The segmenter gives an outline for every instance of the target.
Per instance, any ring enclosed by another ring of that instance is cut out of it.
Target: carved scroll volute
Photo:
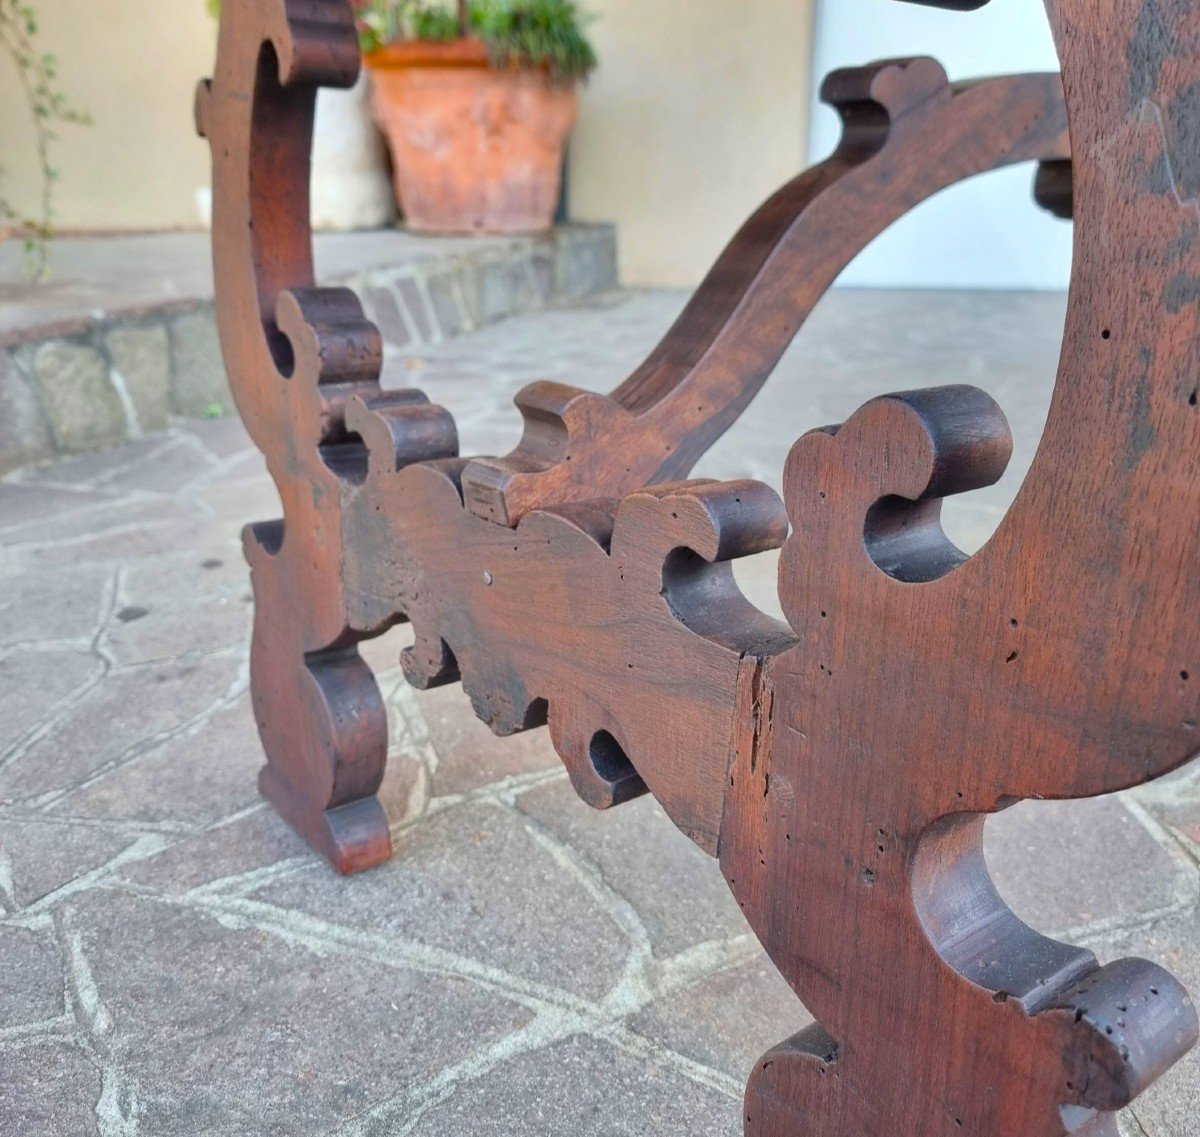
[[[407,613],[417,636],[402,661],[409,680],[421,688],[460,678],[478,716],[501,736],[545,723],[577,791],[590,805],[606,809],[650,790],[668,816],[705,851],[715,855],[723,808],[735,702],[744,675],[758,673],[761,659],[792,641],[786,627],[754,610],[736,586],[731,561],[781,546],[788,529],[784,506],[772,489],[755,482],[695,482],[646,489],[619,503],[601,500],[531,512],[512,530],[481,521],[462,508],[459,462],[424,463],[379,480],[378,512],[371,508],[362,534],[395,560],[393,601]]]
[[[289,527],[306,534],[307,556],[292,556],[289,576],[309,628],[305,648],[322,648],[337,639],[345,623],[337,581],[341,543],[337,476],[323,461],[321,448],[338,442],[346,386],[375,385],[382,356],[380,339],[349,292],[314,290],[309,214],[309,176],[313,115],[319,86],[350,86],[357,77],[360,58],[351,12],[346,0],[234,0],[223,7],[215,78],[201,84],[197,96],[197,126],[210,143],[213,157],[213,248],[219,330],[231,388],[246,426],[266,458],[284,502],[284,531],[260,533],[263,551],[273,553]]]
[[[640,367],[608,397],[553,383],[534,383],[516,397],[527,427],[521,445],[504,459],[474,459],[463,474],[469,507],[481,517],[511,525],[540,505],[604,494],[621,496],[645,484],[683,479],[706,449],[730,427],[760,389],[820,298],[859,251],[916,205],[949,186],[989,170],[1033,160],[1069,168],[1065,115],[1058,75],[1023,75],[952,84],[936,60],[916,57],[831,73],[821,94],[843,119],[843,137],[834,154],[775,193],[738,233],[670,331]],[[1053,195],[1053,207],[1062,209],[1061,195]]]
[[[1055,401],[1035,464],[1014,506],[987,547],[968,560],[949,544],[937,523],[940,498],[994,480],[1007,457],[1007,430],[997,407],[968,387],[877,399],[839,429],[802,438],[789,458],[784,493],[794,528],[780,565],[780,597],[800,643],[768,665],[764,700],[774,711],[754,755],[738,755],[720,846],[728,882],[769,951],[821,1024],[776,1049],[759,1064],[747,1095],[747,1132],[775,1137],[867,1137],[1115,1135],[1113,1115],[1196,1042],[1198,1019],[1186,992],[1159,967],[1131,959],[1100,968],[1090,954],[1050,942],[1021,924],[993,888],[982,855],[983,816],[1022,798],[1088,797],[1137,784],[1175,769],[1200,750],[1200,466],[1200,325],[1200,176],[1194,93],[1200,86],[1200,12],[1194,6],[1060,0],[1051,6],[1071,111],[1077,229],[1071,299]]]

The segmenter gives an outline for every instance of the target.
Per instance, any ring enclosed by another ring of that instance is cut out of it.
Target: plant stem
[[[0,54],[8,56],[15,68],[33,123],[40,178],[39,218],[23,218],[12,205],[0,194],[0,238],[16,234],[24,237],[30,272],[35,280],[44,277],[47,267],[47,243],[52,234],[53,204],[53,185],[58,173],[51,164],[50,147],[57,136],[54,130],[55,123],[85,123],[87,117],[70,108],[53,84],[56,74],[53,57],[38,53],[33,40],[36,29],[36,19],[32,9],[22,0],[0,0]]]
[[[463,38],[469,37],[470,33],[470,25],[469,0],[457,0],[457,8],[460,33]]]
[[[41,174],[40,217],[37,221],[25,221],[22,226],[26,233],[26,248],[31,257],[30,272],[33,279],[40,279],[45,275],[47,264],[46,240],[50,231],[52,211],[52,180],[49,174],[49,153],[50,133],[46,115],[38,109],[44,105],[41,97],[43,84],[37,70],[37,55],[18,18],[14,18],[8,11],[0,12],[0,29],[5,33],[0,38],[0,44],[13,62],[28,105],[31,110],[35,133],[35,142]]]

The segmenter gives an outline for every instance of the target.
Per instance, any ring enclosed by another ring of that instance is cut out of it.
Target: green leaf
[[[47,243],[53,235],[53,188],[60,175],[51,158],[51,151],[57,136],[55,126],[62,123],[83,124],[90,122],[88,116],[73,108],[54,84],[58,76],[58,64],[53,52],[38,52],[34,39],[39,29],[32,6],[17,0],[0,0],[0,57],[6,58],[18,70],[27,110],[33,122],[37,157],[41,180],[40,217],[23,218],[8,201],[0,197],[0,220],[7,222],[10,233],[20,236],[26,249],[28,270],[36,278],[43,276],[47,266]]]
[[[583,81],[597,65],[596,54],[584,31],[590,20],[573,0],[470,0],[469,19],[473,34],[487,44],[494,66],[546,68],[557,82]],[[355,10],[364,51],[398,40],[412,39],[446,43],[460,37],[456,7],[430,0],[356,0]]]

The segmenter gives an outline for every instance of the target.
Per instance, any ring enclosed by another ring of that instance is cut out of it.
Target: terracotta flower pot
[[[564,147],[578,114],[578,87],[553,83],[545,70],[491,68],[484,44],[471,39],[445,44],[397,43],[368,54],[366,61],[372,72],[374,114],[388,140],[392,154],[396,192],[409,226],[419,232],[450,234],[525,234],[545,231],[552,225],[560,191]]]

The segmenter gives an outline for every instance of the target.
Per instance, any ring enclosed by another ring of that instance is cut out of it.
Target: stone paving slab
[[[498,740],[473,717],[459,688],[412,692],[397,667],[408,633],[400,628],[366,647],[392,716],[391,763],[381,796],[393,823],[397,859],[354,880],[337,879],[259,799],[254,782],[261,759],[247,692],[246,652],[252,612],[238,529],[277,512],[277,495],[237,421],[181,425],[120,448],[19,472],[0,482],[0,1133],[7,1137],[261,1137],[500,1137],[667,1137],[740,1134],[740,1091],[756,1057],[810,1020],[748,932],[717,871],[648,798],[600,815],[577,802],[543,731]],[[969,379],[999,397],[1018,435],[1015,467],[999,486],[953,503],[947,527],[970,550],[986,542],[1017,490],[1044,423],[1064,310],[1061,296],[838,293],[826,300],[751,412],[700,464],[710,477],[759,476],[776,485],[789,446],[803,430],[840,419],[881,391]],[[989,822],[987,855],[1002,892],[1029,923],[1113,959],[1136,953],[1159,961],[1200,992],[1200,767],[1132,793],[1086,803],[1026,803]],[[574,310],[527,315],[458,339],[389,354],[387,384],[419,386],[458,415],[467,449],[499,453],[520,434],[511,395],[535,377],[607,390],[635,365],[678,312],[683,298],[667,293],[611,295]],[[1200,1057],[1171,1071],[1123,1121],[1127,1137],[1200,1137]],[[778,613],[772,555],[738,564],[737,576],[756,604]]]

